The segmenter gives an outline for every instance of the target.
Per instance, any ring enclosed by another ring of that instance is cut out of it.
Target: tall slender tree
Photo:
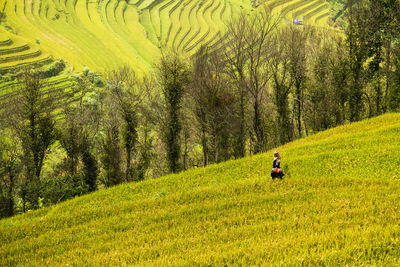
[[[170,172],[178,172],[181,168],[180,160],[181,156],[181,140],[180,136],[182,128],[181,119],[182,100],[185,89],[190,80],[190,74],[187,66],[177,54],[167,56],[163,56],[158,66],[159,78],[160,80],[165,110],[165,125],[164,140],[166,147],[168,167]]]
[[[361,119],[363,104],[362,100],[364,79],[364,64],[368,57],[368,41],[369,35],[368,28],[369,24],[368,15],[368,10],[366,5],[363,1],[359,1],[355,5],[353,0],[349,0],[349,4],[348,25],[346,31],[347,40],[349,51],[351,77],[350,84],[351,88],[349,97],[350,117],[350,121],[357,121]]]
[[[247,133],[246,116],[249,96],[246,81],[246,77],[245,68],[247,60],[247,56],[245,52],[246,48],[246,38],[245,34],[247,31],[248,24],[246,15],[242,13],[237,19],[233,19],[227,26],[226,40],[226,45],[224,51],[225,60],[227,61],[226,68],[226,72],[233,82],[239,99],[238,104],[239,106],[236,112],[239,119],[239,125],[238,134],[235,143],[235,158],[245,157],[246,151]]]
[[[286,39],[288,36],[288,29],[286,28],[281,30],[275,35],[275,39],[273,42],[275,43],[273,55],[271,64],[272,70],[273,89],[274,95],[274,100],[277,110],[278,116],[277,120],[279,136],[279,143],[283,144],[292,140],[293,136],[293,126],[290,117],[290,110],[288,97],[294,81],[290,73],[290,48],[289,43]]]
[[[122,67],[107,74],[107,86],[110,90],[110,97],[112,97],[118,110],[119,116],[122,120],[123,128],[121,132],[123,141],[123,146],[125,150],[126,159],[125,176],[125,181],[131,181],[134,179],[135,171],[133,167],[133,159],[136,153],[136,146],[138,142],[138,136],[139,116],[138,107],[147,93],[147,91],[142,89],[146,87],[141,87],[134,71],[127,66]]]
[[[281,17],[272,15],[267,8],[261,12],[256,14],[247,21],[247,29],[245,33],[245,38],[246,46],[245,53],[247,57],[247,62],[245,72],[248,76],[246,80],[246,87],[252,100],[253,112],[253,131],[255,138],[254,153],[257,153],[265,151],[267,142],[266,138],[265,123],[263,120],[263,107],[262,102],[266,95],[266,90],[269,82],[274,73],[271,67],[273,59],[274,43],[273,34],[276,30]]]
[[[40,186],[40,177],[45,158],[48,152],[50,147],[56,140],[55,121],[53,112],[55,108],[56,98],[51,92],[44,94],[42,90],[44,86],[44,82],[40,76],[30,71],[26,70],[20,77],[20,88],[16,97],[12,102],[12,106],[10,106],[10,112],[9,121],[18,137],[21,141],[23,153],[22,162],[25,168],[25,181],[22,188],[23,208],[25,211],[27,202],[30,208],[34,209],[39,207]]]
[[[304,100],[304,85],[307,79],[308,59],[308,49],[307,44],[310,30],[307,28],[299,28],[295,26],[291,26],[288,31],[289,35],[288,39],[289,45],[289,55],[290,59],[289,64],[289,71],[291,76],[293,80],[294,90],[294,113],[296,114],[297,128],[298,135],[301,136],[302,134],[302,112]]]

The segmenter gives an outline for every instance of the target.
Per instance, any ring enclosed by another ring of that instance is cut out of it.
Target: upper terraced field
[[[227,22],[242,11],[249,14],[256,11],[249,0],[87,0],[0,0],[0,6],[6,12],[7,18],[6,22],[17,35],[33,41],[38,40],[41,52],[34,50],[23,54],[27,57],[41,54],[43,61],[48,53],[55,58],[61,57],[77,70],[81,70],[83,66],[89,66],[90,70],[99,71],[114,68],[123,64],[130,65],[140,72],[145,71],[152,67],[155,61],[160,55],[162,49],[173,49],[191,56],[201,44],[218,45],[218,38],[223,36]],[[323,0],[267,0],[257,8],[266,4],[274,13],[283,13],[289,22],[294,18],[299,18],[310,24],[325,25],[329,12],[328,4]]]
[[[327,20],[330,15],[330,8],[328,3],[324,0],[267,0],[264,2],[272,12],[281,13],[288,19],[298,19],[303,20],[305,24],[310,24],[320,26],[327,26]]]
[[[48,53],[42,50],[41,46],[36,43],[32,43],[25,39],[2,30],[0,30],[0,76],[9,73],[15,73],[27,67],[41,67],[49,64],[53,62],[53,57]],[[47,93],[53,92],[58,93],[62,96],[60,99],[60,105],[66,101],[70,103],[76,100],[75,91],[73,80],[69,75],[62,74],[45,80],[45,84],[43,91]],[[10,81],[11,80],[0,83],[0,109],[7,105],[9,99],[17,94],[21,87],[16,80]]]
[[[52,58],[49,54],[44,52],[35,44],[35,45],[27,43],[25,40],[7,33],[8,32],[0,31],[0,74],[4,74],[8,72],[13,72],[25,67],[30,66],[34,66],[39,67],[47,64],[53,62]]]

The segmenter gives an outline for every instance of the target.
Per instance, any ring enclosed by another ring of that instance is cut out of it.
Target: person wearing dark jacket
[[[273,169],[272,167],[271,175],[272,179],[278,178],[281,179],[283,178],[284,174],[281,168],[280,167],[280,155],[278,151],[275,151],[274,154]]]

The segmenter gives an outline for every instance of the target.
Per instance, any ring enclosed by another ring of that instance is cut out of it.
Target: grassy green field
[[[161,50],[173,49],[188,56],[193,55],[202,43],[212,45],[218,38],[224,34],[227,22],[241,12],[249,14],[256,11],[249,0],[104,0],[100,1],[82,0],[0,0],[0,6],[7,16],[6,22],[11,32],[2,31],[12,39],[23,38],[32,43],[39,42],[40,58],[43,62],[50,55],[54,58],[63,58],[74,71],[81,71],[84,66],[88,66],[92,71],[102,71],[112,69],[125,64],[132,66],[139,73],[145,72],[152,68],[155,62],[161,55]],[[275,13],[281,13],[285,15],[287,22],[291,23],[293,18],[303,19],[307,25],[327,26],[327,20],[330,11],[328,3],[324,0],[268,0],[256,8],[262,8],[265,4]],[[28,59],[29,55],[25,55],[21,60],[31,63]]]
[[[388,114],[379,117],[331,129],[280,147],[283,166],[288,175],[283,181],[272,181],[269,176],[272,163],[272,152],[181,173],[143,182],[126,184],[81,197],[50,207],[0,221],[0,266],[26,265],[35,266],[108,266],[137,264],[158,266],[163,265],[181,266],[194,265],[307,265],[333,266],[358,265],[397,266],[400,258],[400,114]]]

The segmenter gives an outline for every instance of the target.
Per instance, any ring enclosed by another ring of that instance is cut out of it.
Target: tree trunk
[[[126,182],[130,181],[131,179],[131,150],[128,148],[126,148],[126,156],[127,154],[126,163],[126,171],[125,178]]]
[[[244,91],[242,88],[240,98],[240,124],[238,146],[239,147],[238,152],[239,157],[241,157],[241,158],[245,156],[245,106]]]
[[[297,119],[298,133],[301,138],[302,129],[301,120],[301,91],[300,84],[296,84],[296,88],[297,106]]]
[[[341,125],[342,123],[343,125],[346,120],[346,115],[345,104],[345,100],[342,100],[341,103],[342,119]]]
[[[262,127],[261,116],[260,106],[259,102],[257,98],[255,98],[254,107],[254,123],[253,128],[255,132],[256,136],[255,152],[256,154],[262,152],[264,149],[264,132]]]
[[[10,217],[14,215],[14,206],[13,195],[12,195],[14,187],[14,175],[12,169],[12,164],[10,164],[10,165],[8,168],[8,173],[10,181],[10,184],[8,190],[8,208],[7,215]]]
[[[206,128],[204,124],[202,126],[202,142],[203,158],[203,166],[207,166],[208,164],[208,149],[207,145]]]
[[[380,105],[381,99],[381,92],[380,77],[378,77],[378,84],[375,89],[376,91],[376,115],[380,115],[381,113],[381,109]],[[379,73],[378,76],[380,76]]]
[[[384,103],[383,112],[386,113],[387,111],[388,102],[388,98],[390,87],[390,70],[391,52],[391,40],[389,40],[387,41],[386,54],[386,86],[385,90]]]

